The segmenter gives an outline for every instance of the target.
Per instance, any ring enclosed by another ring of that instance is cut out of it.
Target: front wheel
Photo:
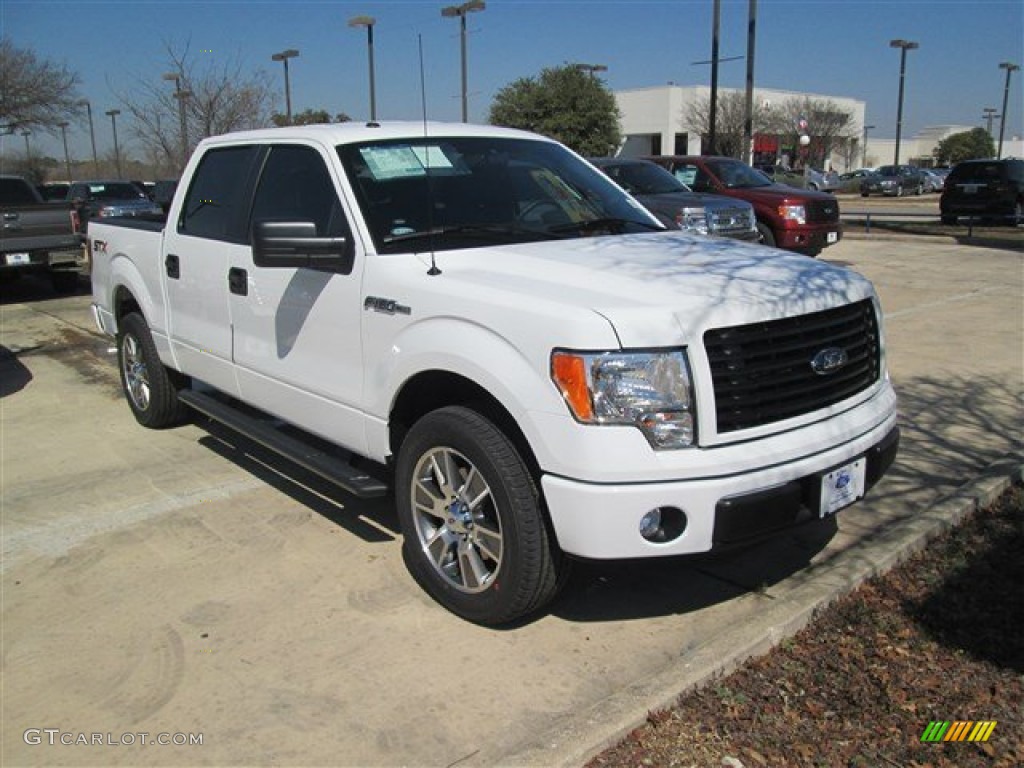
[[[771,229],[765,224],[761,222],[757,222],[758,242],[764,245],[772,247],[776,247],[776,239]]]
[[[162,428],[176,425],[186,420],[189,409],[177,399],[178,386],[171,372],[162,364],[145,320],[139,313],[131,313],[122,318],[118,338],[118,359],[121,382],[129,405],[137,421],[144,426],[152,428]]]
[[[558,572],[563,558],[550,534],[532,474],[510,440],[489,419],[470,409],[456,405],[432,411],[414,424],[400,447],[396,471],[396,504],[404,538],[403,553],[409,570],[421,587],[445,608],[470,621],[485,625],[498,625],[511,622],[537,610],[553,598],[559,586]]]

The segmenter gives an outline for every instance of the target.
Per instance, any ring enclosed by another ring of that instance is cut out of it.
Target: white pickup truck
[[[556,142],[524,132],[463,124],[372,123],[287,128],[224,135],[201,141],[182,178],[165,223],[97,220],[89,227],[95,321],[117,340],[118,362],[128,404],[145,427],[170,427],[196,409],[363,497],[394,492],[409,570],[427,592],[453,613],[482,624],[503,624],[537,611],[554,597],[570,558],[635,558],[709,552],[829,515],[858,499],[890,467],[897,450],[896,398],[888,376],[880,307],[870,282],[851,271],[778,250],[664,229],[642,206],[584,160]]]

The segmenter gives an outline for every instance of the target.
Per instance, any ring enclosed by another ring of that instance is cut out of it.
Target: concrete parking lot
[[[886,311],[889,364],[901,401],[902,451],[893,469],[867,500],[824,522],[726,558],[584,565],[548,613],[524,625],[497,632],[461,622],[429,601],[405,572],[390,503],[357,501],[204,421],[158,433],[138,428],[122,398],[110,341],[93,334],[86,295],[54,299],[45,283],[4,286],[0,310],[0,421],[2,497],[2,765],[364,765],[461,766],[570,764],[718,665],[779,639],[822,599],[888,561],[926,525],[941,524],[948,507],[934,504],[997,463],[996,475],[1020,466],[1024,383],[1024,256],[1019,250],[969,247],[941,238],[924,242],[849,238],[822,254],[874,280]]]

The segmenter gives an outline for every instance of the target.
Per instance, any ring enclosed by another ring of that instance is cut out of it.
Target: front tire
[[[170,371],[162,364],[146,322],[139,313],[130,313],[121,320],[117,342],[120,377],[127,401],[137,421],[144,426],[155,429],[173,426],[184,422],[188,415],[188,408],[177,399],[178,386]]]
[[[776,247],[776,240],[772,231],[767,225],[759,221],[756,225],[759,237],[758,242],[766,246],[772,247]]]
[[[404,538],[403,553],[408,569],[422,588],[446,609],[472,622],[491,626],[509,623],[539,609],[553,598],[560,584],[558,577],[563,558],[549,529],[532,475],[513,444],[490,420],[469,408],[454,406],[432,411],[414,424],[399,449],[395,484],[396,504]]]

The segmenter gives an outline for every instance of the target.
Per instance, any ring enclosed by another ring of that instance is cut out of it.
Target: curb
[[[990,504],[1012,485],[1024,483],[1024,454],[1010,454],[986,467],[978,476],[915,517],[905,518],[882,531],[877,539],[869,539],[798,575],[797,580],[786,592],[769,601],[752,593],[738,599],[763,601],[762,620],[756,624],[740,623],[727,627],[721,636],[729,638],[730,651],[723,657],[721,643],[707,642],[668,666],[576,714],[554,723],[546,733],[539,734],[531,746],[498,759],[498,765],[579,767],[647,721],[648,713],[670,708],[680,696],[716,678],[726,675],[752,657],[762,655],[809,624],[822,609],[849,593],[871,577],[884,573],[926,547],[931,540],[960,523],[976,510]]]

